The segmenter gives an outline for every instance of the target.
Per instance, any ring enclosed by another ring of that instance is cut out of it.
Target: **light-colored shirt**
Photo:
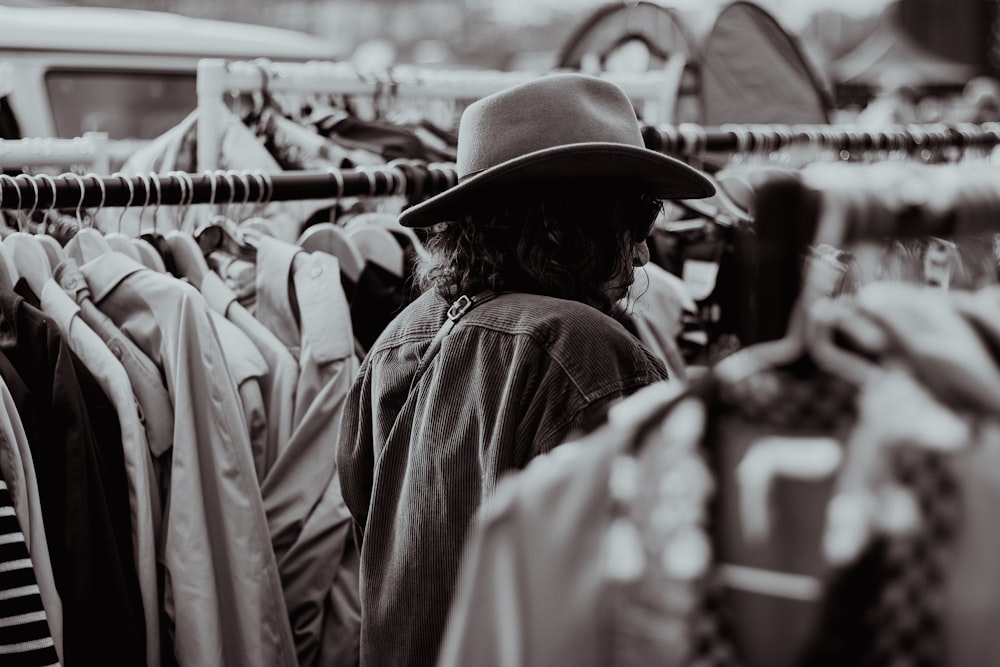
[[[54,270],[54,276],[66,293],[74,299],[80,307],[80,315],[85,323],[100,336],[108,348],[121,363],[126,372],[142,413],[142,420],[150,450],[155,458],[172,448],[173,442],[173,425],[174,419],[172,401],[158,367],[122,333],[112,321],[93,304],[87,283],[74,260],[68,258]]]
[[[263,236],[258,246],[256,316],[290,351],[299,363],[292,433],[264,481],[262,492],[301,665],[353,665],[357,660],[360,613],[357,583],[358,557],[351,530],[351,518],[342,500],[336,465],[336,453],[345,399],[357,372],[349,305],[342,286],[337,258],[323,253],[305,253],[302,248]]]
[[[238,392],[226,368],[223,351],[205,301],[194,287],[163,274],[159,274],[118,253],[108,253],[81,267],[98,307],[163,370],[174,405],[174,442],[170,472],[170,487],[165,506],[162,555],[165,570],[164,605],[173,627],[174,652],[180,667],[208,665],[247,666],[296,666],[297,662],[273,552],[270,541]]]
[[[225,362],[239,395],[244,419],[250,439],[258,480],[263,480],[264,471],[263,467],[268,447],[268,434],[266,409],[262,385],[268,371],[267,364],[255,345],[239,327],[227,320],[223,314],[210,309],[209,313],[223,347]]]
[[[235,325],[255,344],[267,367],[267,373],[258,378],[266,411],[266,445],[261,458],[257,460],[259,476],[265,476],[273,465],[281,448],[287,444],[292,433],[298,374],[297,361],[279,339],[238,302],[236,293],[216,273],[208,272],[203,278],[200,289],[210,307]]]
[[[120,363],[97,335],[80,317],[80,308],[52,279],[44,284],[40,298],[42,311],[53,320],[70,349],[81,361],[98,383],[114,407],[120,427],[123,456],[128,484],[133,548],[137,575],[145,618],[147,667],[160,665],[160,611],[156,567],[157,558],[156,535],[160,520],[160,500],[154,483],[155,475],[148,445],[128,376]]]

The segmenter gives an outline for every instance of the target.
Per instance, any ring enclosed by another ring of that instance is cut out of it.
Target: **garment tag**
[[[688,287],[692,298],[698,301],[706,299],[714,290],[720,266],[716,263],[699,260],[688,259],[684,262],[682,279]]]

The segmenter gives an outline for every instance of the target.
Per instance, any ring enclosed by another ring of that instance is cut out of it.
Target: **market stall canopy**
[[[564,69],[587,70],[596,67],[606,71],[610,61],[627,51],[635,53],[637,44],[645,47],[648,57],[648,69],[658,69],[664,65],[672,54],[680,52],[692,60],[697,48],[695,39],[678,10],[651,2],[642,1],[634,3],[617,3],[598,8],[566,41],[557,59],[557,67]]]
[[[733,122],[746,123],[823,123],[829,120],[830,100],[825,86],[796,43],[769,13],[749,2],[734,2],[724,7],[718,15],[711,30],[703,43],[701,55],[701,76],[704,111],[703,124],[714,125]]]
[[[754,3],[738,0],[718,9],[682,10],[650,2],[618,3],[600,8],[566,41],[558,60],[558,67],[587,71],[606,71],[627,65],[634,69],[654,70],[662,67],[676,53],[684,54],[690,75],[684,78],[678,97],[677,121],[691,121],[709,125],[728,123],[823,123],[828,121],[831,104],[825,85],[793,39],[769,13]]]
[[[894,85],[927,86],[962,86],[978,73],[975,65],[949,60],[934,53],[917,42],[901,25],[898,3],[893,3],[884,11],[876,27],[860,45],[834,63],[832,76],[838,84],[879,88],[891,81]]]

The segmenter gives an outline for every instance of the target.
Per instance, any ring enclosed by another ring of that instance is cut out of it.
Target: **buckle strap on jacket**
[[[472,296],[462,295],[448,308],[446,320],[438,331],[419,363],[416,371],[411,382],[410,391],[412,392],[429,365],[430,362],[439,350],[445,337],[450,333],[461,318],[474,308],[495,298],[498,294],[489,289]]]

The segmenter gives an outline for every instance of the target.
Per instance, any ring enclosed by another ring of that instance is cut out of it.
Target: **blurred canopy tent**
[[[905,85],[916,88],[961,87],[977,74],[977,67],[972,64],[953,61],[936,54],[922,45],[904,29],[900,17],[900,3],[893,3],[884,10],[877,25],[862,43],[834,63],[832,76],[838,85],[864,87],[878,90],[890,82],[894,85]]]
[[[589,71],[606,71],[628,66],[632,71],[660,69],[674,53],[682,53],[687,61],[687,72],[678,95],[677,122],[685,121],[713,125],[728,123],[828,123],[831,103],[826,84],[807,60],[795,41],[769,13],[754,3],[738,0],[718,9],[689,11],[645,1],[611,4],[596,10],[565,43],[557,62],[559,68]]]

